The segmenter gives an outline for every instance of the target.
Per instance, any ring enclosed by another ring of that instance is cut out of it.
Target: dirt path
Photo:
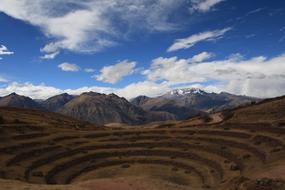
[[[216,114],[211,114],[210,116],[212,120],[210,123],[212,124],[222,122],[223,121],[223,117],[221,113],[214,113]]]

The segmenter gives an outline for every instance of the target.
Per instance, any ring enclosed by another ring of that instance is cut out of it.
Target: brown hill
[[[75,119],[61,114],[44,111],[33,109],[18,108],[6,107],[0,107],[0,124],[11,125],[16,125],[20,126],[21,125],[26,126],[26,125],[47,127],[66,128],[81,128],[88,127],[92,126],[89,123],[81,121]]]
[[[239,108],[233,109],[234,110],[228,112],[227,115],[231,117],[226,121],[229,123],[269,123],[277,125],[284,125],[285,123],[285,96],[281,97],[280,97],[264,100],[259,103]]]
[[[155,121],[170,120],[175,118],[171,114],[167,113],[159,112],[147,112],[138,107],[131,104],[125,99],[118,96],[114,94],[107,95],[93,92],[88,92],[76,97],[64,105],[59,111],[60,113],[82,120],[97,124],[114,123],[140,124],[146,123],[151,121]]]
[[[62,94],[51,97],[48,99],[42,102],[41,103],[42,107],[46,108],[45,109],[49,111],[56,112],[60,110],[65,104],[72,100],[75,96],[70,95],[66,93],[65,93],[63,94]]]
[[[24,108],[39,109],[43,109],[38,103],[30,98],[25,96],[21,96],[15,93],[13,93],[9,95],[4,97],[0,98],[0,107],[13,107]]]
[[[88,131],[51,127],[32,127],[28,125],[0,125],[1,144],[0,149],[0,178],[0,189],[23,190],[60,190],[75,189],[92,190],[96,188],[104,190],[150,190],[203,190],[207,189],[216,190],[285,190],[285,128],[284,121],[285,117],[284,108],[285,97],[265,101],[261,103],[232,110],[228,116],[224,112],[225,120],[207,124],[191,125],[190,121],[175,122],[152,125],[146,125],[134,128],[127,127],[117,128],[94,128]],[[46,118],[47,122],[53,118],[46,115],[42,117],[36,115],[37,111],[26,112],[25,118]],[[22,114],[19,109],[12,111],[15,117]],[[11,115],[3,107],[2,111],[6,113],[7,117]],[[215,116],[222,118],[221,112]]]

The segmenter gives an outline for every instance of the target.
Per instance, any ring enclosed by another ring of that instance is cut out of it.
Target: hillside
[[[274,125],[284,125],[285,123],[285,96],[281,97],[265,100],[259,103],[248,106],[243,107],[232,110],[230,114],[231,116],[227,121],[227,123],[238,123],[242,122],[253,123],[270,123]]]
[[[30,98],[29,97],[21,96],[15,93],[13,93],[4,97],[0,98],[0,107],[11,107],[24,108],[41,109],[43,109],[42,108],[39,103],[38,103]]]
[[[41,103],[42,107],[49,111],[56,112],[60,110],[63,106],[74,98],[75,97],[66,93],[63,94],[57,95],[49,98],[46,100],[42,102]]]
[[[191,124],[190,120],[159,124],[149,124],[134,128],[127,127],[117,128],[95,128],[87,131],[53,127],[35,128],[24,126],[18,127],[14,126],[0,125],[1,134],[0,160],[1,172],[0,189],[23,190],[59,190],[74,189],[92,190],[96,188],[104,190],[188,190],[285,190],[285,127],[284,123],[285,117],[284,109],[285,97],[281,97],[256,104],[231,110],[229,115],[222,121],[210,124]],[[32,119],[37,112],[31,111],[28,115]],[[225,111],[221,116],[227,116]],[[12,180],[21,180],[16,183]],[[48,120],[52,119],[45,116]]]
[[[158,112],[147,112],[138,107],[133,105],[123,98],[121,98],[114,94],[107,95],[93,92],[88,92],[76,97],[64,105],[58,112],[81,120],[82,120],[97,124],[114,123],[138,124],[142,124],[153,121],[159,121],[175,119],[172,115],[168,113]]]
[[[27,126],[25,125],[38,126],[46,127],[67,128],[80,128],[88,127],[92,126],[86,122],[80,121],[70,117],[61,114],[44,111],[33,109],[18,108],[6,107],[0,107],[0,124],[11,125],[19,125]]]

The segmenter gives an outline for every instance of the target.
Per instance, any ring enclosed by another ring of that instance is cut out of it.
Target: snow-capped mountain
[[[143,98],[139,97],[134,99],[133,98],[132,103],[142,108],[147,111],[161,111],[168,112],[175,115],[177,119],[186,119],[201,113],[202,112],[206,112],[215,110],[217,111],[236,107],[242,105],[247,104],[253,101],[257,101],[258,99],[250,97],[242,96],[235,95],[223,92],[224,93],[209,93],[198,88],[186,88],[184,89],[179,89],[173,90],[161,96],[153,98],[145,97],[141,100]]]
[[[180,96],[192,94],[206,94],[206,92],[198,88],[186,88],[184,89],[176,89],[171,91],[166,94],[169,95],[173,95]]]

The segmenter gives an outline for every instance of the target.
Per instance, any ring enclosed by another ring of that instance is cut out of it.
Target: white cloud
[[[169,83],[174,83],[172,84],[178,83],[191,82],[195,82],[197,81],[202,82],[206,79],[200,77],[198,74],[195,74],[195,71],[190,68],[192,68],[194,64],[193,62],[192,67],[191,66],[189,59],[179,59],[176,57],[166,58],[160,57],[158,58],[153,60],[152,63],[151,67],[147,70],[144,71],[143,74],[146,75],[147,79],[151,81],[162,81],[160,80],[166,81]],[[191,75],[190,76],[190,71],[192,71]]]
[[[95,69],[89,68],[85,68],[84,71],[88,73],[91,73],[97,71]]]
[[[0,55],[11,55],[15,53],[10,51],[9,51],[7,47],[3,45],[0,45]]]
[[[89,91],[100,93],[108,94],[112,93],[117,89],[113,88],[106,87],[94,86],[84,86],[86,87],[81,87],[77,89],[68,89],[62,90],[63,92],[68,93],[74,95],[79,95],[85,92],[91,92]]]
[[[247,16],[257,13],[258,13],[266,9],[267,8],[259,8],[255,9],[251,11],[250,11],[245,15]]]
[[[100,71],[100,75],[93,76],[96,80],[105,82],[109,83],[114,84],[121,80],[122,78],[131,74],[134,72],[136,66],[136,62],[129,62],[127,59],[116,64],[110,66],[106,66],[101,69]]]
[[[124,87],[120,88],[115,88],[95,86],[91,86],[81,87],[77,89],[60,89],[42,84],[36,85],[29,83],[10,83],[5,87],[0,88],[0,96],[6,95],[15,92],[19,94],[42,99],[58,94],[66,92],[72,94],[80,94],[87,91],[94,91],[102,93],[115,93],[129,99],[139,95],[156,96],[164,93],[173,88],[178,88],[188,86],[193,86],[203,88],[204,90],[218,92],[224,91],[237,94],[261,97],[271,97],[285,94],[285,54],[269,58],[261,56],[260,57],[246,58],[237,53],[231,55],[223,60],[207,61],[211,53],[203,52],[188,59],[180,59],[177,57],[172,57],[168,58],[160,57],[153,60],[150,67],[141,73],[147,78],[143,81],[131,83]],[[136,63],[125,60],[116,64],[102,68],[100,75],[96,76],[97,80],[112,83],[116,83],[124,77],[136,71]],[[0,82],[8,82],[5,79],[0,77]]]
[[[62,91],[58,89],[53,87],[47,86],[43,84],[38,85],[34,85],[30,83],[20,83],[14,82],[4,87],[6,88],[0,88],[0,96],[5,96],[14,92],[15,92],[21,95],[28,96],[32,98],[39,99],[45,99],[51,96],[53,96],[62,93]]]
[[[129,99],[133,98],[140,95],[155,96],[162,94],[170,90],[170,88],[165,83],[160,84],[149,81],[142,81],[144,82],[133,83],[125,87],[120,89],[114,88],[94,86],[88,86],[82,87],[75,89],[60,89],[50,86],[43,84],[36,85],[29,83],[20,83],[14,82],[9,84],[5,87],[0,89],[0,96],[5,96],[14,92],[18,94],[30,97],[36,99],[46,99],[53,96],[63,93],[68,93],[74,95],[79,95],[85,92],[90,92],[90,91],[107,94],[114,93],[122,97]]]
[[[205,83],[215,81],[219,81],[219,82],[210,86],[208,84],[206,87],[222,91],[227,91],[233,93],[261,97],[268,97],[281,95],[285,94],[285,55],[282,55],[269,59],[265,57],[253,57],[255,58],[245,60],[240,58],[239,59],[229,58],[224,60],[198,63],[194,63],[189,59],[178,59],[177,57],[165,58],[160,57],[154,60],[150,68],[142,73],[147,76],[147,79],[154,82],[157,81],[165,81],[169,85],[181,85],[193,83]]]
[[[197,62],[195,63],[200,62],[201,62],[209,59],[213,57],[215,55],[212,53],[207,52],[203,52],[201,53],[196,55],[191,58],[192,63],[193,62]]]
[[[212,9],[210,8],[212,8],[219,3],[223,2],[224,1],[226,0],[192,0],[193,5],[192,6],[190,9],[190,10],[192,13],[196,11],[201,12],[206,12],[210,10]]]
[[[54,59],[59,53],[59,51],[56,51],[56,52],[48,54],[46,54],[40,57],[42,59]]]
[[[174,30],[180,27],[179,20],[173,20],[177,14],[181,14],[178,8],[187,9],[187,0],[154,0],[149,1],[133,0],[89,0],[85,1],[71,0],[45,0],[36,0],[32,1],[28,0],[0,0],[0,11],[12,17],[26,22],[32,25],[39,27],[48,38],[49,42],[40,50],[45,54],[42,58],[51,58],[56,56],[56,52],[65,49],[76,52],[81,52],[92,53],[97,52],[107,47],[114,46],[126,37],[126,35],[138,30],[155,31],[165,31]]]
[[[80,70],[80,67],[78,65],[70,63],[64,62],[66,63],[63,63],[59,65],[58,64],[58,69],[59,67],[62,71],[71,72],[76,72]]]
[[[238,62],[244,60],[244,56],[242,54],[238,53],[235,53],[231,54],[226,58],[232,61]]]
[[[15,53],[11,51],[9,51],[7,47],[3,45],[0,45],[0,56],[3,55],[11,55]],[[0,57],[0,61],[1,60],[4,58]]]
[[[223,28],[225,29],[218,30],[208,31],[192,35],[186,38],[174,40],[176,41],[169,47],[167,51],[170,52],[176,51],[182,49],[187,49],[202,41],[211,41],[216,40],[222,38],[225,33],[231,30],[231,28]]]
[[[9,84],[4,88],[0,88],[0,96],[5,96],[14,92],[18,93],[16,94],[27,96],[36,99],[46,99],[53,96],[63,93],[68,93],[74,95],[78,95],[84,92],[95,91],[93,92],[106,93],[110,93],[114,91],[115,90],[111,88],[101,87],[92,86],[94,87],[83,87],[76,89],[59,89],[51,86],[47,86],[44,84],[35,85],[30,83],[20,83],[14,82]]]
[[[153,60],[151,67],[143,72],[147,79],[146,80],[133,83],[121,88],[115,88],[95,86],[88,86],[75,89],[60,89],[42,84],[38,85],[34,85],[30,83],[9,83],[6,87],[0,88],[0,96],[8,95],[13,92],[23,95],[38,99],[44,99],[64,92],[71,94],[78,95],[84,92],[93,91],[106,94],[115,93],[128,99],[133,98],[139,95],[154,96],[160,95],[174,88],[187,87],[198,87],[210,92],[219,92],[224,91],[237,94],[260,97],[271,97],[285,95],[285,54],[271,58],[270,59],[262,56],[249,59],[241,58],[239,54],[234,54],[237,56],[231,56],[223,60],[196,63],[189,59],[178,59],[177,57],[165,58],[161,57]],[[233,57],[240,57],[238,58],[231,58]]]
[[[151,97],[152,97],[164,94],[164,93],[169,91],[171,90],[170,85],[169,87],[167,83],[156,83],[152,81],[143,81],[141,82],[133,83],[123,88],[119,89],[118,89],[114,92],[119,95],[128,99],[130,99],[141,95],[145,95]]]

